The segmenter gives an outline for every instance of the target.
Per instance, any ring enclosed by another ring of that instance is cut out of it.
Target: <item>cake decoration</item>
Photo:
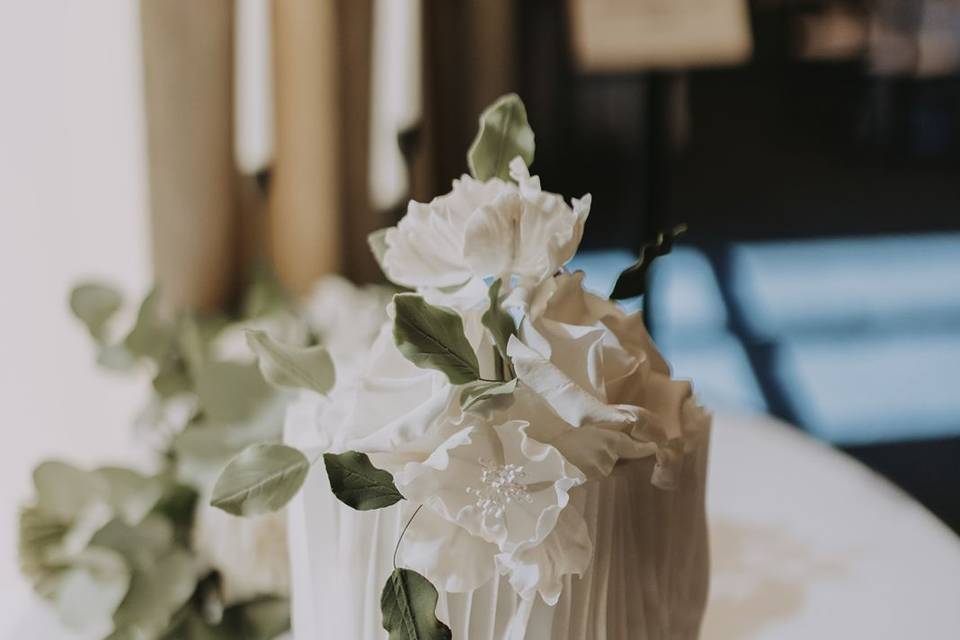
[[[650,460],[643,481],[662,493],[683,484],[685,459],[691,454],[702,472],[709,418],[693,399],[690,383],[674,380],[637,314],[627,314],[614,302],[585,290],[582,273],[570,273],[565,266],[578,249],[592,202],[589,194],[567,203],[561,195],[545,191],[528,167],[534,155],[534,137],[519,97],[508,94],[485,111],[467,162],[473,173],[454,181],[451,191],[427,203],[411,202],[402,221],[369,239],[387,278],[401,289],[386,308],[388,317],[364,362],[349,376],[335,375],[336,361],[320,346],[293,348],[254,331],[248,337],[268,381],[301,389],[287,416],[288,443],[255,445],[227,464],[214,490],[212,504],[239,514],[254,515],[286,505],[313,473],[324,473],[342,509],[400,514],[363,520],[338,512],[344,527],[358,527],[377,544],[397,526],[391,573],[386,574],[374,552],[363,570],[362,549],[351,560],[360,575],[349,584],[361,596],[380,589],[381,625],[391,639],[469,637],[479,615],[498,620],[499,604],[486,614],[473,607],[444,621],[436,608],[442,606],[453,616],[453,596],[495,587],[502,576],[518,600],[501,637],[526,638],[529,620],[544,606],[556,608],[570,580],[596,570],[599,524],[582,497],[623,468],[636,476],[635,460]],[[652,259],[667,252],[676,230],[661,237],[618,282],[617,294],[635,293]],[[706,545],[701,520],[696,521],[690,551],[699,583]],[[702,473],[697,487],[688,487],[690,509],[680,504],[676,512],[702,512]],[[700,585],[689,588],[694,629],[702,612]],[[314,446],[302,450],[292,445],[295,434],[309,434]],[[315,507],[302,495],[299,508],[308,521]],[[343,624],[369,633],[370,623],[360,620]]]

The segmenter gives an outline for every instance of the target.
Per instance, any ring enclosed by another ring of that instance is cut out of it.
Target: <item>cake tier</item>
[[[709,431],[685,461],[676,490],[664,491],[650,484],[653,458],[621,463],[608,478],[583,485],[571,491],[571,505],[584,514],[594,546],[594,557],[584,577],[568,576],[558,603],[551,608],[539,598],[527,602],[519,598],[504,577],[469,593],[440,593],[437,615],[451,627],[454,640],[694,640],[698,635],[708,590],[708,548],[704,501]],[[295,640],[319,640],[327,638],[382,640],[387,636],[381,625],[380,597],[382,587],[392,570],[392,554],[404,522],[400,506],[360,513],[340,503],[332,494],[322,465],[315,465],[301,493],[289,507],[293,603],[293,628]]]

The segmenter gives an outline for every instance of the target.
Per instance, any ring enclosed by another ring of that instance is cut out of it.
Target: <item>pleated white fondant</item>
[[[696,640],[708,593],[708,547],[704,500],[709,433],[706,428],[684,462],[676,490],[665,491],[650,484],[654,458],[620,463],[609,477],[580,486],[571,492],[571,506],[584,514],[594,546],[593,559],[584,577],[566,576],[560,600],[552,608],[539,598],[522,601],[505,578],[495,579],[469,593],[440,593],[436,614],[450,626],[455,640]],[[385,640],[386,634],[381,625],[380,600],[382,586],[393,569],[392,554],[409,510],[400,506],[360,513],[340,503],[332,494],[322,464],[315,466],[301,492],[288,508],[293,602],[293,630],[295,640],[346,638],[353,640]],[[288,434],[288,439],[301,446],[296,434]]]

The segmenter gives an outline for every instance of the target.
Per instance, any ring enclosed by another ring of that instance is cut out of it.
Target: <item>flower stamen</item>
[[[470,487],[466,489],[466,493],[476,498],[475,504],[485,518],[492,517],[497,520],[502,519],[508,506],[515,502],[531,503],[532,499],[525,485],[520,483],[526,474],[522,465],[511,464],[499,465],[480,459],[479,462],[483,469],[480,480],[481,484],[480,488]]]

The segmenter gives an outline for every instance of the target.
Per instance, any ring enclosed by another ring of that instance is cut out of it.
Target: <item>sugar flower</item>
[[[617,460],[657,455],[659,464],[653,481],[666,488],[673,483],[673,468],[680,460],[684,448],[692,446],[691,436],[702,430],[707,418],[693,400],[689,382],[670,379],[670,370],[645,331],[639,314],[629,315],[611,301],[594,296],[582,288],[583,273],[561,275],[544,284],[532,296],[520,338],[511,339],[508,350],[520,381],[562,419],[562,423],[541,422],[534,436],[553,445],[591,477],[607,475]]]
[[[520,594],[530,598],[540,589],[546,598],[553,597],[560,575],[583,572],[588,563],[590,546],[581,514],[567,507],[570,490],[586,481],[583,474],[565,460],[555,448],[536,441],[527,434],[529,423],[517,420],[492,425],[481,422],[475,417],[476,423],[457,432],[437,448],[424,462],[407,464],[395,477],[398,489],[413,503],[421,503],[432,512],[431,517],[420,522],[415,518],[410,527],[413,541],[428,537],[448,541],[429,547],[431,553],[440,554],[441,560],[435,562],[422,558],[416,552],[404,551],[404,560],[417,568],[429,563],[433,579],[449,587],[476,588],[475,580],[484,580],[493,575],[494,562],[506,573],[525,572],[515,580],[524,586]],[[563,545],[563,554],[536,551],[550,540],[564,539],[571,536],[581,541],[576,545]],[[487,571],[473,571],[474,581],[462,582],[461,563],[482,565],[486,557]],[[550,576],[543,584],[533,574]],[[446,572],[460,573],[460,580],[452,579]],[[464,532],[474,539],[464,538]]]
[[[456,286],[487,277],[517,277],[521,282],[538,283],[551,276],[573,256],[579,244],[590,206],[590,195],[568,205],[561,196],[541,190],[539,178],[530,176],[526,166],[518,156],[509,165],[515,184],[496,179],[480,182],[467,176],[455,181],[451,192],[426,204],[411,201],[406,215],[397,226],[387,232],[384,266],[389,278],[396,283],[421,290]]]

